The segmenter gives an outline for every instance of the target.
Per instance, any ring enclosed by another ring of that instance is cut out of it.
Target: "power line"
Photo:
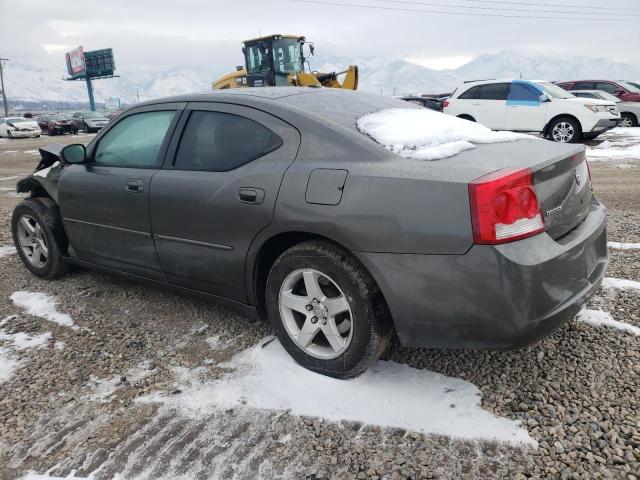
[[[639,20],[624,18],[609,18],[587,17],[568,17],[546,16],[522,15],[510,15],[495,13],[484,13],[462,12],[406,8],[400,7],[388,7],[377,5],[368,5],[345,3],[333,1],[307,0],[288,0],[293,2],[322,5],[327,6],[338,6],[367,9],[407,12],[440,14],[451,15],[458,15],[478,17],[491,17],[512,18],[535,19],[558,20],[565,20],[602,21],[625,22],[636,22]]]
[[[574,4],[570,5],[564,4],[542,3],[519,2],[515,2],[503,0],[461,0],[461,1],[482,3],[497,4],[502,4],[520,6],[552,7],[573,8],[594,9],[602,11],[604,7],[599,6],[577,5]],[[640,12],[640,9],[634,8],[620,8],[616,6],[615,9],[618,11],[623,11]]]
[[[515,12],[530,12],[539,13],[541,9],[525,9],[496,7],[489,7],[473,5],[459,5],[444,3],[425,2],[404,0],[374,0],[374,1],[387,3],[430,6],[449,8],[455,8],[479,10]],[[543,13],[573,14],[577,13],[581,15],[601,15],[601,12],[586,12],[551,10]],[[622,16],[627,17],[631,15],[638,16],[640,13],[622,13],[608,12],[607,15]],[[477,0],[462,0],[465,1],[479,1]],[[519,4],[512,4],[515,5],[521,5]]]

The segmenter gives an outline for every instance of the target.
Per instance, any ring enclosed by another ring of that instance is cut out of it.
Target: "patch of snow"
[[[18,151],[16,150],[6,150],[2,153],[18,153]]]
[[[378,361],[361,376],[350,380],[338,380],[314,373],[296,364],[276,340],[263,347],[259,344],[238,354],[230,361],[218,366],[231,371],[218,380],[202,381],[205,366],[194,369],[175,368],[182,393],[169,396],[152,395],[138,399],[144,402],[160,402],[179,409],[187,415],[199,416],[208,411],[233,408],[238,409],[262,409],[291,412],[296,415],[319,417],[332,421],[350,420],[388,427],[396,427],[459,438],[488,439],[536,445],[535,441],[519,426],[519,422],[495,416],[480,407],[480,391],[476,386],[463,380],[424,370],[419,370],[389,361]]]
[[[205,339],[205,341],[209,346],[210,348],[214,350],[218,348],[220,344],[220,334],[209,337]]]
[[[617,278],[605,277],[602,282],[602,287],[610,289],[633,290],[640,290],[640,282],[631,280]]]
[[[628,250],[631,249],[640,249],[640,243],[631,243],[611,242],[607,242],[608,247],[614,249]]]
[[[27,472],[20,480],[95,480],[95,476],[94,473],[89,474],[89,476],[79,477],[75,475],[76,470],[72,470],[68,475],[64,477],[56,476],[51,476],[47,473],[41,474],[31,471]],[[116,474],[112,480],[124,480],[120,475]]]
[[[9,297],[16,305],[22,307],[28,314],[46,319],[59,325],[69,327],[77,331],[78,327],[74,323],[71,317],[67,314],[61,313],[56,310],[56,300],[51,296],[47,294],[39,292],[21,291],[16,291]]]
[[[37,171],[31,175],[41,177],[45,178],[51,169],[60,165],[60,161],[57,161],[48,167]]]
[[[23,177],[22,175],[18,175],[16,176],[0,177],[0,181],[7,181],[19,179]]]
[[[18,368],[21,364],[20,360],[16,359],[12,357],[7,349],[0,347],[0,384],[8,380],[11,376],[14,370]]]
[[[594,326],[607,326],[618,330],[627,332],[637,336],[640,335],[640,328],[627,323],[614,320],[610,313],[599,310],[585,309],[580,311],[576,317],[578,320]]]
[[[604,140],[599,145],[587,147],[586,156],[591,161],[601,161],[601,162],[626,160],[635,161],[640,160],[640,128],[623,128],[615,128],[604,133],[599,138]],[[617,168],[631,168],[628,166],[623,166],[618,163]]]
[[[65,346],[65,342],[63,341],[56,341],[54,344],[54,348],[57,350],[64,350]]]
[[[90,400],[98,402],[107,402],[122,383],[122,378],[120,375],[116,375],[109,379],[101,379],[91,376],[87,386],[91,389],[92,393],[89,397]]]
[[[0,341],[4,340],[12,342],[14,347],[18,350],[21,350],[33,348],[41,348],[48,343],[51,337],[51,332],[42,333],[38,335],[32,336],[24,332],[10,333],[0,332]]]
[[[511,132],[496,132],[478,123],[465,120],[449,115],[423,108],[391,108],[365,115],[357,120],[357,126],[360,131],[368,135],[386,148],[403,157],[422,160],[437,160],[453,156],[462,151],[475,148],[475,144],[510,142],[523,139],[531,140],[537,137]]]
[[[40,154],[38,150],[26,150],[22,152],[24,153],[34,155],[38,155]]]
[[[16,253],[16,251],[15,247],[11,245],[6,245],[8,246],[0,246],[0,258]]]

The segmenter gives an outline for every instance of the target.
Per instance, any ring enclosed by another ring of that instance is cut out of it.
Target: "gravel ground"
[[[467,380],[482,390],[482,408],[499,416],[519,421],[539,444],[538,448],[494,442],[465,440],[344,421],[336,423],[279,411],[231,409],[192,414],[161,403],[135,401],[141,397],[160,393],[181,398],[175,371],[197,369],[212,380],[225,373],[220,363],[271,334],[268,326],[221,307],[94,272],[76,269],[57,281],[43,281],[29,274],[14,254],[0,257],[0,317],[5,334],[27,333],[34,338],[50,331],[51,337],[40,346],[10,352],[19,364],[11,376],[0,384],[0,479],[18,478],[28,471],[47,472],[54,476],[87,476],[94,472],[94,478],[206,478],[366,479],[557,478],[640,478],[640,418],[638,409],[640,386],[640,338],[620,331],[573,321],[533,347],[513,352],[438,351],[402,348],[394,341],[385,359]],[[591,167],[596,192],[609,208],[610,241],[640,242],[640,162],[624,168],[599,162]],[[19,200],[11,190],[16,179],[2,180],[31,171],[39,157],[28,152],[52,141],[46,138],[0,142],[0,246],[10,244],[9,214]],[[617,320],[640,326],[640,291],[601,289],[588,308],[606,310]],[[47,293],[58,300],[57,310],[69,314],[77,325],[75,329],[30,315],[10,300],[11,293],[21,290]],[[640,250],[613,250],[607,276],[640,281]],[[55,142],[89,141],[89,136],[55,138]],[[9,342],[0,338],[0,346],[10,350]],[[213,348],[206,339],[217,338]]]

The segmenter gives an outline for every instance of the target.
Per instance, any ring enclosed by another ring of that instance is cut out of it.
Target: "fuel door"
[[[347,170],[339,169],[314,169],[309,176],[306,192],[306,201],[311,204],[330,205],[338,205],[341,200],[348,172]]]

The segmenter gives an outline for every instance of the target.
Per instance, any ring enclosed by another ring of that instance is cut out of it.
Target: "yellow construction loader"
[[[310,71],[308,60],[304,53],[305,45],[308,46],[309,55],[313,55],[314,51],[313,43],[306,42],[305,36],[298,36],[274,34],[244,41],[242,50],[245,58],[245,65],[237,67],[235,72],[224,75],[213,82],[213,89],[273,86],[308,86],[338,88],[356,90],[358,85],[358,66],[350,65],[346,70],[339,72],[322,73],[315,71]],[[338,78],[344,75],[342,81]],[[305,71],[305,64],[309,72]]]

